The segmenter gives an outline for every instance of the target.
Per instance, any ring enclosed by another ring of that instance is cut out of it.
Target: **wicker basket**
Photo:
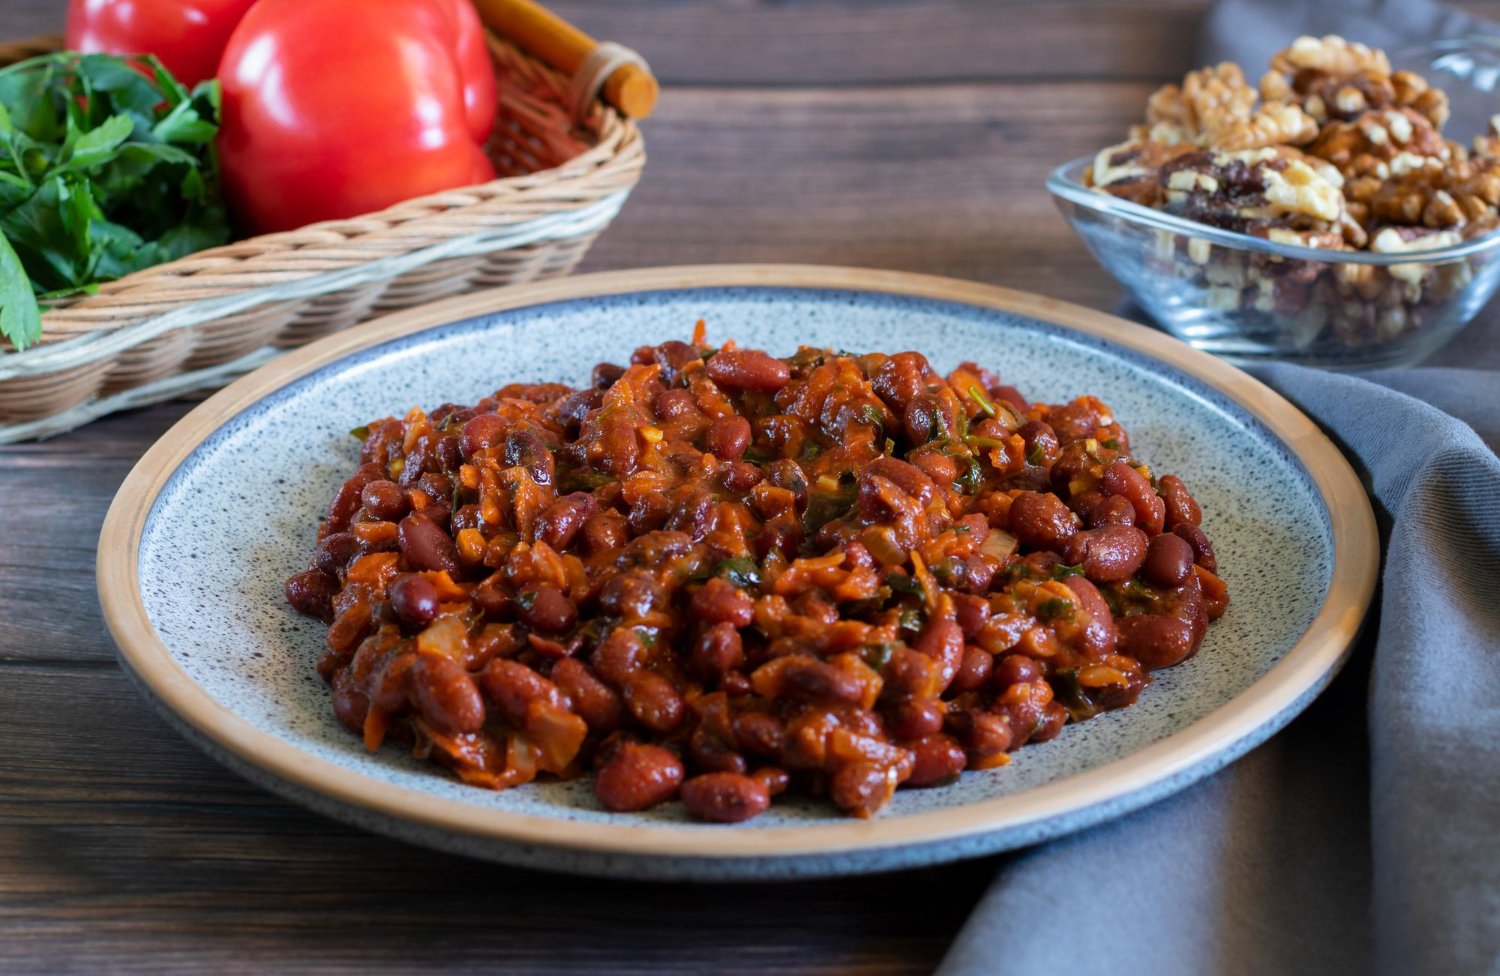
[[[288,349],[378,315],[470,290],[557,277],[571,272],[639,179],[646,155],[636,125],[597,100],[579,112],[568,104],[571,81],[505,41],[490,40],[500,82],[500,107],[490,153],[501,176],[491,182],[414,199],[380,212],[243,240],[133,274],[44,313],[42,341],[20,353],[0,342],[0,444],[59,433],[115,411],[221,385]],[[0,66],[58,49],[61,39],[53,37],[0,45]]]

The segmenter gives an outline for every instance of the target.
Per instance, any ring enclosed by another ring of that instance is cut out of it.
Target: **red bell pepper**
[[[492,129],[497,106],[495,77],[478,17],[468,0],[259,0],[232,34],[217,73],[223,89],[223,117],[219,140],[226,196],[242,229],[256,233],[289,229],[320,220],[353,217],[420,195],[493,179],[494,169],[483,149]]]

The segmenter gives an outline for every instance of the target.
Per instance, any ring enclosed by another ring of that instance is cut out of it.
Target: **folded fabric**
[[[1324,696],[1284,731],[1240,761],[1180,794],[1122,820],[1009,857],[943,963],[943,976],[1049,972],[1141,974],[1500,974],[1500,610],[1500,373],[1426,369],[1381,371],[1362,378],[1271,365],[1255,372],[1323,425],[1357,466],[1376,504],[1385,551],[1381,592],[1351,663]],[[1336,33],[1394,53],[1433,40],[1500,33],[1497,26],[1426,0],[1218,0],[1205,20],[1195,63],[1263,66],[1296,35]]]
[[[1169,974],[1500,973],[1500,630],[1500,458],[1500,373],[1455,370],[1391,370],[1363,378],[1274,365],[1255,372],[1323,425],[1358,468],[1375,502],[1387,545],[1379,608],[1349,666],[1326,694],[1282,733],[1235,764],[1175,797],[1114,823],[1011,856],[956,941],[940,972],[946,976],[1048,972]],[[1477,431],[1424,399],[1472,420]]]

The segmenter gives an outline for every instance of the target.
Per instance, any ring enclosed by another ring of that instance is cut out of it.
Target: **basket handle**
[[[638,119],[646,118],[653,110],[660,88],[644,59],[633,50],[611,42],[601,43],[532,0],[473,0],[482,21],[490,28],[536,56],[556,70],[572,77],[570,96],[575,116],[585,115],[594,98],[600,96],[627,117]]]

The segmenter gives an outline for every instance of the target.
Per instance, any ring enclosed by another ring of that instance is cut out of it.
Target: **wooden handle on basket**
[[[480,16],[488,27],[519,45],[557,70],[572,75],[598,45],[597,41],[574,26],[531,0],[472,0]],[[604,83],[603,96],[606,101],[630,118],[643,119],[653,111],[659,91],[657,80],[639,65],[626,63],[616,68]]]

